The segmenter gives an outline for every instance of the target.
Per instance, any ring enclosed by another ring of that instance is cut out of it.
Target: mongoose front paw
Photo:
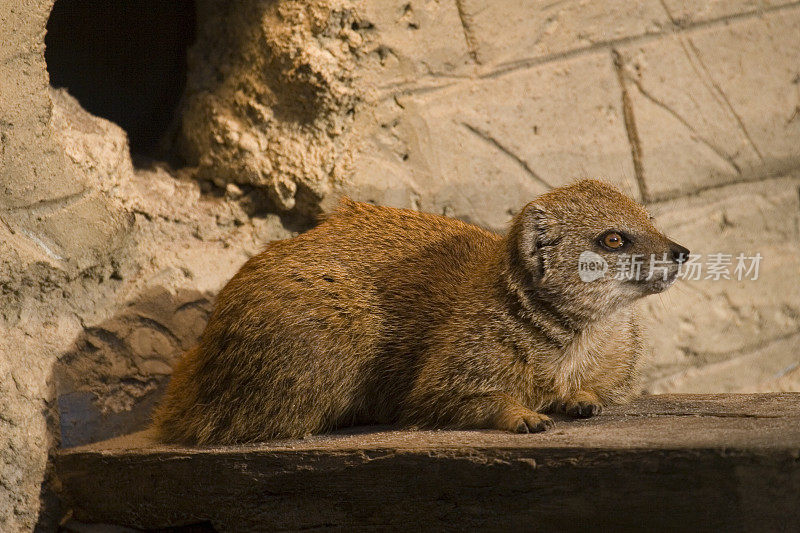
[[[586,401],[579,401],[577,402],[570,402],[565,405],[565,411],[567,415],[577,418],[589,418],[593,416],[598,415],[602,412],[602,407],[601,405]]]
[[[577,418],[589,418],[600,414],[602,410],[602,402],[595,393],[587,390],[581,390],[576,392],[569,397],[565,398],[560,404],[560,411],[565,413],[569,416]]]
[[[533,412],[529,415],[525,415],[517,419],[514,432],[519,433],[536,433],[544,431],[554,426],[553,420],[547,416],[542,414]]]

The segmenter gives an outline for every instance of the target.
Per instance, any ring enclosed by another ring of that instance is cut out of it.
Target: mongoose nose
[[[690,253],[688,249],[674,242],[670,242],[670,257],[675,263],[681,264],[687,261]]]

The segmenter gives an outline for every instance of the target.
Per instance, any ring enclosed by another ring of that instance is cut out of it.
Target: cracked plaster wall
[[[308,217],[333,205],[342,193],[372,202],[448,214],[500,231],[512,213],[537,194],[581,176],[605,177],[645,203],[667,234],[699,253],[762,253],[759,281],[690,281],[644,303],[653,351],[645,385],[649,392],[800,390],[797,345],[800,329],[800,2],[748,0],[682,0],[517,2],[503,1],[198,1],[198,41],[189,52],[189,76],[174,148],[189,164],[179,171],[158,163],[146,168],[132,167],[123,130],[86,112],[65,91],[49,89],[42,48],[50,1],[0,1],[0,291],[0,531],[30,530],[37,522],[51,525],[60,513],[46,482],[49,450],[60,441],[71,445],[137,429],[144,423],[176,357],[198,337],[217,291],[245,260],[270,241],[305,229]]]

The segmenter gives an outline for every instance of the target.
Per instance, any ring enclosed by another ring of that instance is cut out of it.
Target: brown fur
[[[586,284],[578,278],[578,254],[590,249],[613,262],[616,253],[600,249],[596,236],[611,228],[636,236],[628,253],[688,253],[655,230],[643,208],[607,184],[588,180],[549,192],[529,204],[515,217],[506,238],[446,217],[346,201],[321,224],[296,238],[271,243],[265,251],[249,260],[224,288],[198,346],[186,353],[175,369],[168,391],[155,416],[156,431],[163,441],[205,444],[248,442],[310,434],[359,423],[393,423],[420,427],[491,428],[523,432],[542,430],[553,424],[541,411],[558,407],[577,417],[597,414],[603,404],[627,400],[634,392],[642,346],[633,302],[642,296],[665,289],[669,284],[643,280],[627,282],[607,278]]]

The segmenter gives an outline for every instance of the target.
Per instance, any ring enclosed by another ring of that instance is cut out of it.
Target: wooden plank
[[[800,525],[800,392],[750,395],[676,395],[648,396],[589,420],[559,420],[555,429],[541,434],[518,435],[489,431],[398,431],[387,428],[357,428],[331,435],[245,446],[192,448],[156,444],[146,432],[59,452],[55,465],[67,501],[78,520],[147,528],[166,527],[208,521],[219,531],[440,529],[537,530],[571,531],[591,528],[669,530],[790,530]]]

